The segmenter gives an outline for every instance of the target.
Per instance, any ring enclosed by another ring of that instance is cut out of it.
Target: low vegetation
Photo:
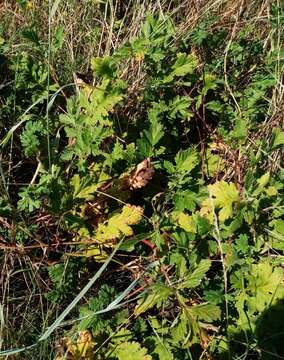
[[[105,360],[283,359],[284,309],[284,262],[283,143],[284,8],[280,1],[207,1],[69,0],[39,1],[2,1],[0,8],[0,244],[1,254],[0,357],[11,359]]]

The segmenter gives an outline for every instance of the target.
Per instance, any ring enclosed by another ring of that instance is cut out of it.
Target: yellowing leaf
[[[174,219],[177,221],[179,226],[187,232],[196,233],[197,229],[196,228],[196,224],[192,216],[184,213],[182,212],[174,212],[173,215]]]
[[[224,221],[229,218],[233,217],[233,207],[234,203],[238,203],[240,200],[238,191],[233,183],[228,183],[223,180],[217,182],[214,184],[208,186],[208,190],[211,197],[207,199],[202,203],[202,207],[200,213],[201,215],[205,215],[209,220],[212,216],[214,206],[215,209],[219,209],[219,213],[218,213],[220,221]]]
[[[89,360],[93,359],[93,351],[95,344],[93,341],[92,334],[87,330],[83,331],[81,331],[78,338],[76,342],[72,342],[71,338],[66,338],[62,339],[63,341],[66,345],[67,350],[62,349],[58,349],[60,350],[60,354],[57,354],[56,359],[57,360],[69,359],[72,360],[78,360],[80,359]]]
[[[266,172],[265,174],[260,177],[257,181],[259,185],[259,187],[264,188],[268,183],[270,179],[270,172]]]
[[[91,333],[87,330],[84,331],[81,331],[79,334],[79,338],[78,338],[76,346],[77,348],[76,350],[78,351],[81,357],[85,357],[91,354],[88,354],[91,352],[95,344],[94,344]]]
[[[211,143],[206,151],[206,162],[204,167],[204,171],[206,171],[208,175],[208,177],[214,177],[218,172],[222,171],[225,167],[225,163],[221,156],[215,153],[215,150],[219,150],[215,143]]]
[[[143,210],[141,207],[135,206],[127,205],[123,207],[123,209],[121,215],[120,215],[128,225],[132,225],[136,224],[141,220],[143,212]]]
[[[212,205],[213,206],[214,206],[211,199],[207,199],[203,201],[202,206],[199,213],[200,213],[200,216],[208,219],[211,225],[214,221]]]
[[[92,257],[98,262],[103,262],[108,258],[108,254],[102,249],[98,246],[94,247],[93,246],[86,249],[87,250],[80,251],[73,253],[66,253],[67,256],[82,257],[87,257],[85,258]]]
[[[278,193],[278,191],[276,187],[274,186],[269,186],[266,190],[266,194],[269,196],[276,196]]]
[[[118,359],[119,360],[131,360],[129,359],[138,360],[150,360],[153,358],[149,355],[147,355],[147,349],[140,346],[141,345],[137,342],[123,342],[117,346],[115,350],[115,354]]]
[[[112,240],[116,239],[123,235],[128,236],[133,235],[133,229],[128,225],[133,225],[138,223],[141,219],[143,214],[143,209],[140,207],[128,205],[125,205],[122,210],[122,213],[115,215],[111,218],[105,223],[99,225],[97,231],[96,236],[96,240],[103,243]]]

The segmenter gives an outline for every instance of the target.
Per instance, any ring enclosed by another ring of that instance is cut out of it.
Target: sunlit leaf
[[[212,216],[213,209],[219,210],[218,215],[220,221],[224,221],[233,216],[233,205],[239,202],[240,200],[238,191],[233,183],[228,183],[223,180],[217,182],[214,184],[208,186],[208,190],[211,196],[211,198],[206,199],[202,204],[201,215],[206,215],[210,220]]]
[[[139,360],[150,360],[153,358],[149,355],[147,355],[147,349],[142,347],[141,346],[138,342],[124,342],[120,344],[115,348],[115,354],[118,360],[128,360],[132,359]]]
[[[191,273],[187,275],[184,280],[177,285],[178,289],[190,288],[194,288],[200,285],[201,281],[204,277],[207,271],[210,269],[211,265],[211,261],[209,259],[205,259],[200,261],[195,270]]]
[[[172,215],[175,220],[177,221],[179,226],[187,232],[196,233],[197,229],[196,223],[195,222],[192,216],[184,213],[182,212],[174,212]]]
[[[152,308],[157,305],[158,306],[159,306],[173,294],[173,289],[170,287],[163,285],[156,284],[156,285],[149,289],[149,293],[146,296],[139,300],[134,312],[136,316],[137,316]]]
[[[97,231],[95,236],[96,240],[103,243],[112,240],[117,239],[122,236],[129,236],[133,235],[133,231],[130,225],[134,225],[138,223],[141,219],[143,214],[143,209],[137,206],[125,205],[123,208],[121,213],[113,216],[107,222],[103,224],[99,224]]]
[[[182,172],[190,172],[197,166],[199,161],[198,159],[198,155],[196,150],[192,148],[190,148],[186,150],[179,151],[175,158],[176,166],[177,171]]]

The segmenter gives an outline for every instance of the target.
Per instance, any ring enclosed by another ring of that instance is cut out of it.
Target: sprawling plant
[[[115,252],[107,271],[101,275],[97,288],[82,296],[72,310],[79,316],[56,346],[56,359],[112,359],[159,360],[210,358],[246,358],[263,352],[265,359],[272,359],[271,354],[283,355],[280,338],[283,326],[276,317],[283,316],[284,274],[282,266],[284,229],[283,172],[279,159],[283,142],[283,130],[272,105],[279,82],[279,69],[283,69],[283,49],[276,53],[273,45],[266,47],[248,26],[232,35],[214,25],[218,19],[206,18],[184,39],[179,39],[171,17],[148,15],[140,33],[111,54],[93,58],[91,63],[92,79],[89,83],[77,78],[73,93],[61,97],[58,85],[51,83],[42,62],[35,62],[25,53],[8,65],[11,73],[20,74],[15,91],[26,91],[15,102],[15,112],[20,123],[5,135],[1,144],[3,151],[8,153],[7,144],[17,138],[23,162],[32,160],[29,170],[14,194],[3,180],[0,204],[0,221],[14,223],[0,230],[0,239],[23,248],[33,239],[40,239],[41,246],[55,246],[48,256],[58,263],[48,266],[46,300],[60,307],[70,303],[86,282],[86,278]],[[0,115],[7,120],[12,95],[6,92]],[[1,173],[18,178],[19,174],[4,163]],[[35,105],[22,115],[20,110],[25,106],[28,97]],[[59,29],[57,35],[60,49],[63,36]],[[0,36],[0,50],[5,51]]]

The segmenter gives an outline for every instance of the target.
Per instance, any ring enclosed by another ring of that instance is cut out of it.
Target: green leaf
[[[175,171],[175,166],[169,161],[165,160],[163,163],[163,167],[169,174],[173,174]]]
[[[284,144],[284,131],[279,131],[279,128],[278,131],[276,133],[273,143],[272,148],[273,150],[280,146]]]
[[[103,57],[97,57],[92,59],[91,64],[94,75],[111,79],[115,76],[116,67],[112,64],[111,60],[111,57],[107,56]]]
[[[200,285],[201,281],[204,277],[206,273],[209,269],[211,266],[211,261],[208,259],[203,259],[205,260],[201,260],[197,267],[192,273],[187,275],[185,279],[180,283],[178,284],[177,288],[179,289],[190,288],[194,288]]]
[[[102,182],[102,180],[106,181],[109,177],[109,176],[105,174],[101,174],[100,178],[98,182],[93,184],[90,184],[91,179],[81,179],[79,175],[75,174],[72,178],[70,183],[73,189],[73,199],[78,199],[91,200],[94,198],[94,194],[99,187],[101,186]]]
[[[164,134],[163,127],[160,123],[156,122],[157,123],[152,123],[150,128],[148,132],[147,130],[145,133],[147,139],[153,148],[160,140],[161,140]]]
[[[173,360],[175,359],[170,349],[170,347],[167,343],[166,345],[161,338],[154,338],[155,344],[154,354],[158,355],[158,359],[161,360]]]
[[[190,148],[189,149],[181,151],[179,151],[175,158],[176,166],[176,170],[179,172],[190,172],[197,166],[199,162],[198,155],[196,149]]]
[[[54,53],[58,51],[62,47],[64,38],[64,30],[65,32],[64,26],[60,26],[56,28],[54,32],[52,45],[53,47],[53,51]]]
[[[118,330],[112,338],[111,341],[111,343],[116,345],[118,344],[125,343],[127,341],[131,341],[132,335],[131,331],[125,328],[120,328],[122,329]]]
[[[207,95],[208,91],[217,89],[218,83],[218,82],[215,75],[214,74],[206,73],[201,77],[200,81],[201,80],[203,80],[203,86],[200,92],[200,94],[197,98],[196,107],[196,109],[199,109],[200,105],[202,104],[203,98]]]
[[[213,177],[225,168],[225,165],[223,159],[218,155],[213,153],[214,147],[213,149],[212,143],[211,148],[206,149],[206,160],[205,169],[208,175],[208,177]]]
[[[188,308],[188,310],[192,316],[193,316],[198,318],[198,320],[202,320],[208,322],[213,322],[214,320],[218,320],[221,316],[221,312],[220,308],[216,305],[212,304],[201,304],[193,306],[192,306]]]
[[[196,222],[198,231],[199,234],[202,235],[206,234],[210,229],[211,227],[210,223],[207,218],[202,217],[197,214],[194,214],[193,216]]]
[[[269,183],[271,176],[270,172],[266,172],[266,173],[261,176],[261,177],[257,179],[257,186],[253,192],[253,196],[255,197],[260,195],[264,190],[264,189]]]
[[[191,98],[183,96],[184,97],[176,96],[174,99],[169,102],[169,117],[173,119],[179,116],[183,118],[189,118],[193,116],[193,113],[189,111],[189,108],[191,104],[192,100]]]
[[[42,142],[42,136],[47,134],[46,133],[43,123],[40,121],[30,121],[28,122],[27,122],[23,131],[21,135],[20,136],[21,143],[27,156],[31,156],[37,154],[40,150],[40,146]]]
[[[178,276],[183,277],[185,276],[187,271],[186,260],[183,255],[178,252],[174,252],[170,254],[170,264],[172,264],[176,265],[177,272]]]
[[[177,211],[181,211],[188,210],[192,211],[194,210],[196,206],[196,202],[197,194],[193,192],[188,190],[189,191],[182,191],[175,194],[174,198],[175,208]]]
[[[0,196],[0,217],[6,217],[11,216],[12,211],[12,207],[11,206],[6,199],[5,199]]]
[[[279,233],[279,234],[284,235],[284,220],[279,219],[277,220],[276,220],[273,222],[274,226],[274,230]]]
[[[40,44],[39,36],[37,32],[35,30],[31,28],[28,28],[22,31],[22,36],[26,39],[30,41],[36,45],[37,46],[41,45]]]
[[[237,117],[235,121],[235,124],[233,129],[230,133],[231,137],[235,139],[240,140],[245,139],[247,135],[249,127],[249,123],[247,119],[245,118],[241,118]]]
[[[273,268],[271,264],[267,261],[257,264],[253,264],[250,273],[247,278],[249,282],[247,287],[252,293],[255,297],[255,299],[251,299],[251,302],[259,312],[263,310],[267,304],[271,305],[271,301],[275,302],[278,299],[282,298],[284,294],[284,270],[279,267]]]
[[[27,187],[28,188],[23,188],[19,193],[20,199],[17,204],[18,209],[24,211],[31,212],[35,210],[35,209],[39,209],[41,205],[41,202],[39,197],[37,197],[35,193],[33,193],[31,189]]]
[[[159,121],[159,117],[163,112],[166,108],[165,102],[161,101],[157,103],[154,103],[148,114],[149,122],[150,120],[150,125],[149,129],[143,131],[143,135],[141,139],[138,140],[138,146],[141,154],[145,157],[151,157],[158,153],[156,149],[155,151],[155,147],[163,137],[165,133],[163,125]]]
[[[148,294],[143,298],[139,300],[134,312],[135,315],[138,316],[143,313],[152,308],[155,306],[159,306],[173,294],[173,289],[170,287],[164,285],[156,284],[150,288]]]
[[[171,329],[171,334],[173,338],[173,339],[176,343],[181,342],[183,342],[186,338],[189,332],[189,326],[188,328],[189,323],[188,318],[185,311],[182,311],[179,316],[179,319],[178,324]]]
[[[204,23],[202,23],[195,27],[191,34],[191,36],[193,43],[199,46],[204,42],[209,35],[209,31],[206,28],[206,27]]]
[[[189,74],[193,74],[197,67],[198,64],[198,60],[196,56],[197,55],[191,54],[188,55],[184,53],[179,53],[176,61],[172,67],[171,72],[169,75],[164,78],[164,83],[168,83],[174,80],[175,77],[182,77]]]
[[[244,255],[248,252],[249,248],[248,241],[248,236],[245,234],[240,234],[237,240],[236,239],[236,243],[235,247],[238,252],[244,254]]]
[[[232,283],[235,288],[241,290],[236,297],[236,307],[239,314],[238,325],[244,330],[253,328],[256,326],[257,314],[261,314],[268,306],[270,307],[277,303],[279,300],[283,299],[284,293],[284,270],[280,267],[273,268],[269,260],[267,260],[260,263],[251,265],[249,271],[242,275],[239,273],[235,280],[232,278]]]
[[[86,329],[91,327],[94,332],[102,330],[98,328],[103,324],[100,320],[100,315],[96,315],[96,311],[97,312],[107,307],[115,298],[116,293],[113,287],[103,284],[99,289],[95,297],[89,297],[87,305],[80,307],[80,317],[88,316],[80,321],[78,326],[79,332]]]

